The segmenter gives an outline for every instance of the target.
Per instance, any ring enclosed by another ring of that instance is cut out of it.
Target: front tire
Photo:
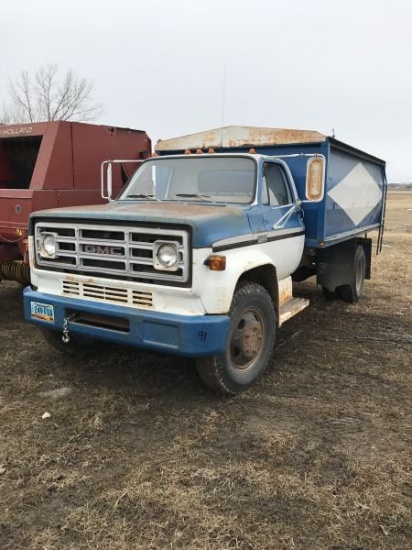
[[[212,389],[228,394],[235,395],[250,388],[261,376],[271,361],[274,347],[276,328],[276,317],[273,303],[269,294],[262,286],[254,283],[247,283],[238,289],[233,298],[230,310],[230,324],[226,352],[220,355],[197,359],[196,364],[198,372],[203,382]]]

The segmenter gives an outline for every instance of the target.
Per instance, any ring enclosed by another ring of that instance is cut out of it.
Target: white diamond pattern
[[[377,183],[363,165],[362,163],[358,163],[328,194],[345,212],[356,226],[379,204],[382,198],[382,192]]]

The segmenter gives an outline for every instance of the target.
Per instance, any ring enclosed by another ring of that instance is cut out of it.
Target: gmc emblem
[[[113,246],[91,245],[84,245],[84,252],[91,254],[110,255],[119,255],[119,256],[123,255],[123,247]]]

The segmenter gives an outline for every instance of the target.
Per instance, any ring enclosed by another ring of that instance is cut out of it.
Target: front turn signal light
[[[225,256],[215,255],[211,255],[206,259],[204,263],[208,266],[210,270],[219,271],[224,271],[226,268],[226,258]]]

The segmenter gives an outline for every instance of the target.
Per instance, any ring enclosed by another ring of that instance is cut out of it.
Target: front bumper
[[[106,341],[189,357],[199,357],[219,354],[225,352],[230,318],[226,315],[181,315],[164,313],[109,304],[101,304],[89,301],[67,298],[35,291],[28,287],[24,291],[24,314],[26,320],[43,327],[62,332],[65,320],[70,332],[91,336]],[[32,316],[32,302],[53,307],[53,320],[40,319]]]

